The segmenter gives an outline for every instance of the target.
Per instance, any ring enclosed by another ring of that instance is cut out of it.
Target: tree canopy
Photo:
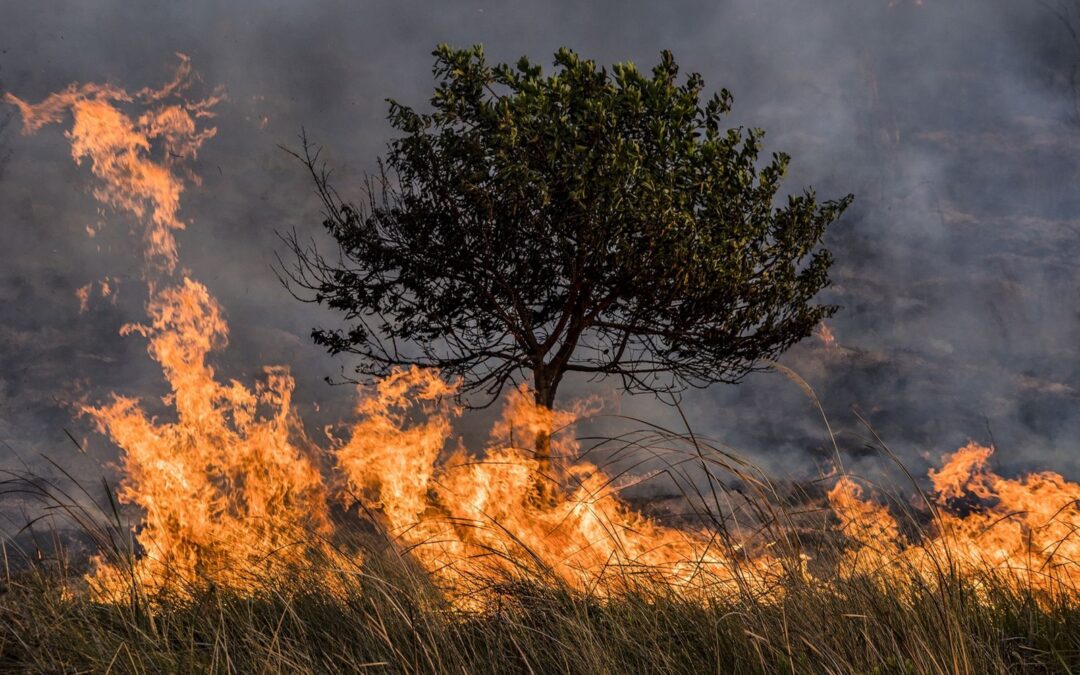
[[[826,229],[847,208],[852,196],[818,203],[813,190],[782,198],[777,195],[790,158],[779,152],[760,162],[763,131],[722,126],[733,99],[725,89],[703,101],[704,79],[695,73],[683,78],[670,51],[648,74],[625,62],[605,69],[565,48],[556,52],[551,74],[524,57],[513,65],[488,63],[481,46],[460,50],[441,45],[434,51],[436,86],[426,113],[390,99],[389,121],[398,134],[359,203],[343,199],[330,184],[328,173],[306,141],[304,156],[325,206],[325,226],[341,250],[328,258],[314,246],[288,236],[296,260],[285,268],[287,283],[310,291],[301,296],[344,313],[349,329],[314,329],[314,340],[334,353],[358,354],[357,374],[379,377],[400,366],[434,367],[460,379],[467,402],[483,406],[510,383],[530,376],[538,403],[551,407],[562,376],[571,372],[619,378],[626,391],[665,394],[717,382],[736,382],[805,337],[837,308],[814,302],[815,295],[827,285],[831,256],[820,244]]]

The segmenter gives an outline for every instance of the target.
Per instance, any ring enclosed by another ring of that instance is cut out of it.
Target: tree
[[[327,170],[305,139],[303,156],[325,207],[325,227],[341,249],[331,260],[314,246],[287,235],[296,263],[283,268],[286,285],[307,289],[301,296],[345,313],[348,330],[314,329],[313,339],[332,353],[359,354],[358,375],[380,377],[396,366],[434,367],[460,379],[464,399],[475,406],[489,404],[509,382],[531,375],[536,403],[550,408],[566,373],[619,377],[626,391],[673,395],[687,387],[738,381],[806,336],[837,308],[812,302],[828,281],[829,253],[819,245],[826,229],[849,205],[851,196],[818,204],[813,191],[776,199],[790,157],[777,153],[759,166],[762,130],[720,127],[733,99],[725,89],[702,103],[703,79],[696,73],[679,82],[677,62],[666,50],[649,77],[628,63],[604,69],[566,49],[557,51],[553,75],[523,58],[515,65],[489,65],[480,46],[458,51],[442,45],[434,51],[436,86],[429,113],[389,100],[389,121],[398,133],[360,205],[343,200],[330,184]],[[535,451],[542,463],[550,459],[550,440],[542,434]]]

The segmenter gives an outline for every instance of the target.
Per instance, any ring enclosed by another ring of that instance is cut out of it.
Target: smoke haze
[[[602,63],[630,60],[650,68],[666,47],[686,71],[702,72],[709,89],[729,88],[736,98],[731,123],[765,128],[767,149],[793,155],[788,192],[811,185],[826,199],[854,191],[857,203],[826,236],[835,257],[832,288],[822,298],[843,307],[831,326],[836,346],[809,339],[782,359],[816,390],[851,467],[874,461],[856,410],[919,475],[926,463],[972,439],[998,444],[1001,472],[1042,467],[1080,478],[1080,356],[1080,263],[1079,128],[1071,83],[1080,54],[1052,5],[1004,0],[780,2],[776,0],[666,3],[380,2],[24,3],[0,2],[0,89],[34,103],[71,82],[109,82],[131,89],[165,82],[181,51],[190,57],[205,93],[223,85],[229,99],[217,107],[218,135],[206,143],[194,165],[204,182],[184,194],[180,215],[190,224],[178,237],[184,265],[220,299],[231,324],[230,345],[216,363],[225,376],[251,381],[267,363],[289,365],[297,379],[297,403],[312,429],[349,416],[355,392],[323,383],[349,365],[310,344],[310,328],[337,320],[319,307],[294,302],[271,270],[280,230],[319,237],[319,208],[304,170],[277,145],[295,146],[301,128],[323,146],[341,192],[353,195],[390,137],[385,97],[423,106],[433,85],[430,52],[436,43],[484,44],[490,60],[510,61],[523,54],[545,64],[562,44]],[[57,126],[23,137],[14,118],[0,130],[0,242],[0,466],[12,468],[45,452],[81,476],[95,477],[117,452],[74,413],[74,402],[100,400],[112,391],[150,399],[166,391],[138,336],[119,338],[118,328],[144,316],[145,290],[128,217],[98,210],[88,169],[72,164],[68,143]],[[820,415],[798,386],[776,373],[686,395],[686,414],[695,428],[785,475],[810,476],[825,465],[832,450]],[[651,398],[622,399],[621,412],[674,424],[674,413]],[[606,386],[576,382],[563,393],[604,392]],[[92,283],[84,313],[74,291]],[[481,420],[463,421],[463,433],[486,427]],[[78,453],[67,432],[88,449]]]

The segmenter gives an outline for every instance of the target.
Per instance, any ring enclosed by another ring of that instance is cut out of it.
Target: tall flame
[[[999,476],[987,466],[993,449],[972,443],[944,457],[942,468],[928,473],[935,490],[927,496],[935,518],[921,538],[910,540],[902,535],[898,522],[885,508],[864,499],[861,488],[849,478],[842,478],[828,495],[830,503],[854,544],[849,554],[850,571],[893,566],[913,569],[933,579],[943,566],[955,566],[960,573],[977,578],[989,574],[1026,588],[1055,593],[1080,591],[1080,509],[1080,486],[1053,472],[1036,472],[1013,480]]]
[[[329,449],[341,490],[330,490],[292,404],[293,379],[284,367],[266,367],[264,380],[252,386],[220,379],[208,359],[227,345],[228,327],[221,307],[202,283],[175,275],[179,259],[174,233],[185,226],[178,213],[184,186],[199,179],[184,165],[216,131],[205,126],[221,93],[192,103],[182,98],[193,78],[189,61],[182,56],[175,77],[163,87],[128,93],[112,85],[73,85],[33,106],[9,94],[5,98],[20,109],[27,134],[72,115],[69,137],[75,162],[89,159],[99,202],[135,216],[143,225],[149,294],[146,323],[127,325],[120,332],[144,337],[169,386],[167,420],[152,416],[143,402],[120,395],[83,411],[121,448],[119,500],[140,507],[139,554],[125,565],[101,557],[89,580],[105,598],[128,592],[131,584],[151,592],[179,592],[210,583],[242,591],[325,560],[335,536],[329,505],[360,503],[404,549],[458,597],[491,581],[522,573],[554,579],[578,589],[608,593],[626,589],[641,581],[662,583],[698,597],[749,590],[759,595],[778,588],[773,582],[793,574],[810,579],[801,559],[794,567],[771,554],[742,552],[737,532],[718,537],[699,529],[669,527],[637,512],[620,495],[620,482],[587,461],[541,467],[529,450],[536,436],[568,426],[585,410],[554,411],[536,406],[525,388],[511,391],[485,451],[477,455],[451,445],[455,387],[430,370],[400,370],[361,394],[348,438]],[[852,477],[840,476],[826,498],[847,543],[840,574],[884,574],[887,580],[908,569],[931,578],[944,562],[974,577],[987,571],[1040,591],[1075,593],[1080,580],[1079,485],[1047,471],[1007,480],[987,468],[992,449],[971,444],[946,457],[942,468],[932,472],[922,533],[909,535],[890,509],[872,500]],[[554,434],[556,456],[573,458],[580,449],[566,434]],[[835,339],[823,323],[818,335],[828,347]],[[76,293],[84,307],[93,288],[89,285]]]
[[[160,422],[149,417],[134,399],[116,396],[110,404],[84,409],[124,452],[121,462],[123,476],[118,499],[140,506],[145,514],[138,540],[145,552],[134,568],[138,583],[150,591],[168,589],[171,585],[207,582],[242,588],[269,573],[278,574],[307,560],[312,543],[330,531],[321,476],[306,450],[298,447],[292,439],[304,437],[291,405],[293,380],[283,368],[266,368],[267,379],[252,391],[237,381],[222,384],[205,360],[211,351],[224,346],[227,328],[219,306],[203,285],[185,278],[182,285],[165,289],[149,304],[150,324],[125,326],[124,333],[138,332],[150,339],[149,354],[160,363],[172,390],[166,400],[175,410],[176,422]],[[126,588],[128,574],[106,564],[101,566],[94,580],[110,592]]]
[[[22,115],[24,134],[34,133],[46,125],[59,122],[69,110],[74,121],[66,135],[70,139],[72,156],[77,164],[89,158],[91,171],[100,181],[92,193],[102,203],[133,214],[146,226],[146,253],[170,272],[175,268],[178,253],[173,231],[185,228],[178,214],[185,179],[198,183],[198,176],[182,168],[181,162],[193,159],[204,142],[216,135],[216,127],[198,129],[200,121],[213,116],[212,108],[224,98],[221,92],[193,103],[180,98],[193,81],[189,58],[180,54],[180,63],[172,80],[159,89],[145,88],[131,94],[116,86],[96,84],[72,85],[37,104],[29,104],[8,92],[3,99],[16,106]],[[121,109],[124,104],[143,106],[146,110],[134,118]],[[150,157],[155,148],[160,159]]]
[[[330,529],[323,482],[291,403],[294,382],[285,368],[266,368],[266,379],[252,389],[236,381],[221,383],[206,358],[226,345],[228,328],[219,305],[203,285],[186,277],[177,284],[168,279],[179,262],[174,232],[185,227],[178,214],[186,180],[198,184],[198,176],[183,166],[217,130],[201,126],[223,96],[219,93],[193,103],[182,98],[193,78],[189,60],[183,56],[172,80],[159,89],[145,88],[132,94],[111,85],[74,84],[33,106],[8,93],[5,99],[20,109],[25,134],[72,115],[69,137],[76,164],[87,158],[98,182],[92,193],[102,204],[134,215],[146,231],[144,242],[149,286],[148,323],[124,326],[121,334],[137,333],[149,339],[149,353],[161,366],[171,391],[164,401],[175,412],[175,422],[162,422],[149,416],[136,399],[117,395],[107,404],[82,408],[122,450],[119,501],[138,505],[144,513],[137,540],[142,552],[132,568],[100,560],[92,582],[104,594],[122,591],[133,582],[151,592],[209,583],[244,589],[266,572],[306,562],[315,542]],[[84,310],[90,287],[76,293]]]

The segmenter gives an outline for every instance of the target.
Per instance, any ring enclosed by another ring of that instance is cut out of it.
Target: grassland
[[[929,585],[924,576],[899,573],[801,581],[794,575],[768,597],[737,593],[702,601],[689,599],[671,589],[644,583],[614,597],[600,598],[539,576],[490,578],[481,606],[460,611],[409,558],[385,546],[366,550],[364,564],[338,571],[335,591],[304,576],[268,578],[243,595],[208,584],[172,598],[149,598],[134,591],[125,603],[99,603],[82,590],[83,578],[59,557],[45,555],[17,573],[9,568],[0,599],[0,672],[231,673],[429,672],[452,673],[936,673],[1073,672],[1080,670],[1080,607],[1065,596],[1050,597],[992,577],[955,574],[946,565]]]

